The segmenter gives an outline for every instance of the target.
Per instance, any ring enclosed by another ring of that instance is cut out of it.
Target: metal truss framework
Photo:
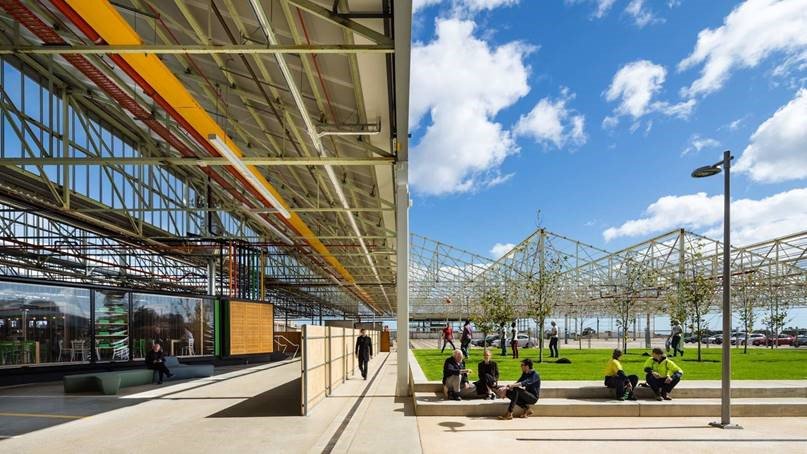
[[[495,261],[413,234],[410,265],[413,318],[442,318],[448,316],[467,316],[469,310],[485,289],[495,287],[514,289],[508,295],[510,302],[524,313],[527,297],[523,284],[540,273],[542,265],[550,261],[558,264],[559,282],[554,311],[556,315],[606,315],[614,313],[608,301],[621,297],[613,292],[631,267],[643,267],[653,279],[643,290],[635,310],[644,313],[664,313],[665,299],[669,291],[674,291],[681,280],[696,272],[716,281],[722,280],[722,243],[682,229],[658,236],[616,252],[610,252],[539,228],[501,258]],[[778,298],[792,306],[807,306],[807,231],[744,247],[732,247],[731,262],[733,286],[752,285],[765,290],[765,297],[758,299],[761,307],[771,298]]]
[[[213,17],[209,1],[164,2],[128,0],[115,5],[145,40],[141,46],[100,46],[87,42],[49,2],[20,2],[23,6],[56,27],[65,45],[43,46],[33,31],[0,10],[0,246],[4,251],[0,273],[7,275],[206,294],[211,270],[215,270],[214,288],[220,295],[232,294],[239,264],[229,248],[257,251],[261,259],[240,275],[260,274],[260,295],[288,308],[328,315],[360,315],[395,311],[395,223],[392,166],[397,160],[390,144],[395,132],[375,116],[392,113],[387,88],[380,91],[366,68],[392,63],[391,10],[379,2],[377,11],[349,11],[344,1],[332,12],[305,0],[272,0],[273,24],[282,42],[271,45],[259,30],[256,14],[245,2],[217,1]],[[224,158],[209,155],[184,127],[110,61],[110,54],[163,53],[165,62],[200,103],[248,154],[242,162],[258,167],[337,259],[349,269],[355,284],[332,278],[335,274],[303,236],[289,235],[296,243],[292,248],[279,241],[255,216],[276,214],[274,207],[245,207],[236,200],[244,185],[228,169],[233,165]],[[81,57],[149,116],[147,120],[136,115],[101,86],[65,63],[65,53]],[[327,153],[319,152],[304,128],[312,120]],[[278,55],[288,55],[292,82],[278,71]],[[145,127],[143,123],[162,127],[176,142]],[[370,97],[380,99],[384,109],[367,104]],[[303,104],[295,105],[290,94],[297,90]]]

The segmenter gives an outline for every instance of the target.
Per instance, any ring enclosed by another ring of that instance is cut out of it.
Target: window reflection
[[[135,359],[143,357],[153,343],[159,343],[167,355],[178,356],[213,355],[213,345],[212,304],[199,298],[195,298],[142,294],[134,293],[131,330],[133,341],[132,347]]]
[[[32,284],[0,282],[0,366],[15,366],[48,363],[88,362],[90,358],[90,292],[84,289],[65,287],[56,287]]]

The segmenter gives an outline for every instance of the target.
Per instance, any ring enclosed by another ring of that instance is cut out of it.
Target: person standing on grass
[[[558,348],[558,334],[559,330],[555,321],[551,321],[550,336],[550,342],[549,346],[550,352],[550,356],[555,358],[559,357]]]
[[[604,372],[605,378],[604,383],[606,387],[615,389],[615,396],[617,400],[636,400],[634,393],[638,380],[638,376],[634,375],[626,375],[621,364],[620,359],[623,354],[620,349],[615,349],[612,354],[612,358],[608,363]]]
[[[466,320],[463,327],[461,337],[461,350],[466,358],[470,357],[469,356],[469,347],[471,343],[473,334],[470,321]]]
[[[672,400],[670,394],[672,390],[679,382],[683,374],[683,370],[677,365],[666,357],[662,348],[654,348],[652,351],[652,357],[647,360],[644,366],[644,370],[646,373],[646,381],[656,395],[656,400]]]
[[[516,360],[519,356],[518,347],[518,333],[515,321],[511,324],[510,335],[510,344],[512,352],[512,358]]]
[[[443,353],[447,344],[451,344],[452,350],[457,350],[453,342],[453,329],[448,321],[445,326],[442,330],[441,336],[443,341],[441,351]]]
[[[533,364],[531,359],[527,358],[521,361],[521,368],[522,372],[521,376],[516,383],[499,389],[504,392],[504,394],[510,401],[507,412],[498,418],[504,420],[511,420],[513,417],[514,406],[518,406],[525,411],[518,417],[525,418],[533,414],[530,406],[538,402],[541,382],[540,375],[533,368]]]
[[[672,324],[670,339],[670,345],[673,350],[673,357],[677,356],[678,352],[682,356],[684,355],[684,351],[682,345],[682,337],[683,329],[678,321],[673,321]]]
[[[371,337],[366,334],[366,329],[360,329],[360,334],[356,340],[355,353],[358,359],[360,371],[364,380],[367,380],[368,370],[368,363],[373,354],[373,350]]]
[[[478,374],[479,380],[475,382],[476,390],[478,395],[487,398],[491,400],[495,399],[495,391],[498,387],[499,372],[497,363],[491,360],[492,353],[486,348],[483,353],[483,361],[478,362]]]

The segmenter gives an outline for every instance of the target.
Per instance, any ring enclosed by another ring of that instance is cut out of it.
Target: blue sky
[[[411,185],[413,190],[412,231],[491,257],[494,244],[517,243],[535,229],[537,209],[548,229],[612,251],[679,227],[719,237],[722,208],[722,178],[695,180],[688,176],[693,168],[719,160],[723,149],[732,149],[738,171],[733,174],[734,244],[756,242],[807,228],[807,0],[679,0],[416,0],[413,36]]]

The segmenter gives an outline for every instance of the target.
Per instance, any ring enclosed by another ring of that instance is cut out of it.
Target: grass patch
[[[746,355],[740,350],[732,349],[732,379],[741,380],[807,379],[807,349],[798,349],[790,347],[783,347],[778,349],[750,349]],[[603,370],[613,349],[586,349],[580,350],[567,348],[561,350],[561,357],[570,359],[572,364],[555,364],[553,358],[544,357],[544,363],[537,363],[538,352],[536,348],[520,349],[520,357],[532,359],[543,380],[599,380],[603,378]],[[684,371],[684,379],[695,380],[719,380],[721,376],[721,351],[718,347],[703,350],[703,362],[698,362],[692,349],[687,350],[685,358],[672,358]],[[442,355],[438,349],[417,349],[412,350],[428,380],[441,380],[443,363],[449,355],[448,349]],[[642,367],[648,357],[641,354],[649,350],[631,349],[629,353],[623,356],[622,363],[626,373],[639,375],[642,381],[644,377]],[[494,360],[498,362],[502,380],[509,381],[517,379],[520,374],[519,360],[501,356],[499,352],[494,352]],[[466,365],[475,371],[482,354],[482,349],[472,349]],[[475,380],[476,373],[470,379]]]

